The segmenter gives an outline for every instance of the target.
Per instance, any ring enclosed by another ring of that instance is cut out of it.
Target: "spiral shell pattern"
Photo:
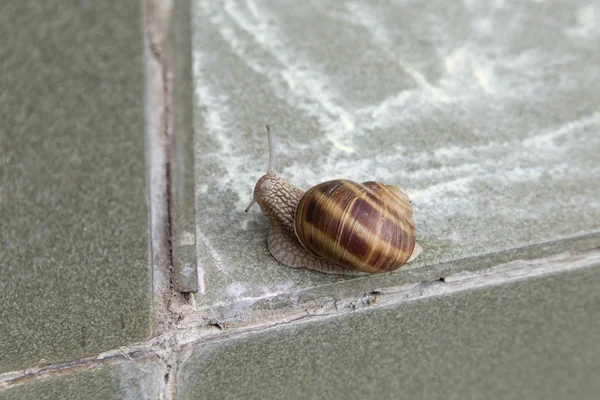
[[[412,220],[412,208],[407,196],[398,188],[376,182],[365,182],[361,184],[347,180],[332,180],[317,185],[308,190],[299,201],[295,214],[294,227],[296,235],[305,249],[315,256],[327,259],[344,267],[371,273],[394,271],[408,261],[415,246],[415,229]]]

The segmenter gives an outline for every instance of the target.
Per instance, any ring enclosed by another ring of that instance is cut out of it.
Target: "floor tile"
[[[198,239],[200,246],[202,304],[207,305],[251,301],[336,283],[344,279],[283,267],[272,258],[266,248],[267,223],[256,206],[248,215],[242,211],[250,202],[255,181],[267,170],[267,144],[263,125],[271,123],[276,140],[278,173],[303,190],[328,179],[377,180],[404,188],[412,200],[418,237],[425,250],[416,263],[386,277],[362,279],[364,286],[428,279],[444,276],[437,266],[455,262],[454,268],[484,268],[492,256],[496,264],[522,257],[537,257],[578,247],[578,239],[596,235],[585,246],[600,246],[600,168],[597,155],[600,151],[600,68],[599,33],[590,16],[600,13],[599,5],[589,1],[528,3],[460,3],[441,1],[418,3],[337,1],[326,4],[318,1],[192,1]]]
[[[145,168],[142,10],[138,2],[106,2],[84,1],[77,4],[60,0],[40,2],[32,1],[4,2],[0,6],[0,64],[3,70],[0,79],[0,308],[0,372],[73,359],[145,339],[150,334],[151,278],[149,263],[147,193]]]
[[[269,398],[304,399],[377,399],[385,398],[438,399],[490,398],[499,399],[593,399],[600,390],[600,348],[600,265],[575,271],[414,301],[404,302],[388,307],[371,307],[360,311],[315,322],[306,322],[197,345],[179,370],[179,399],[215,398],[224,399],[258,399]]]
[[[0,400],[46,399],[82,399],[91,400],[96,399],[100,400],[121,399],[159,399],[160,382],[163,378],[159,373],[159,369],[151,363],[124,363],[115,365],[94,367],[74,372],[39,379],[24,385],[16,386],[0,392]]]

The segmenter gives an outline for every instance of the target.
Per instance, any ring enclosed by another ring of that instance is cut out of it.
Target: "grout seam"
[[[416,284],[408,284],[394,288],[376,289],[362,295],[344,299],[327,299],[291,309],[286,309],[268,319],[260,320],[250,320],[238,325],[232,325],[225,322],[215,321],[203,315],[193,314],[197,319],[184,319],[173,325],[161,335],[144,342],[101,353],[95,356],[37,368],[32,368],[0,374],[0,391],[25,384],[34,380],[121,362],[138,362],[155,358],[161,361],[165,379],[161,397],[168,400],[175,398],[177,371],[196,345],[228,340],[238,340],[256,333],[310,323],[324,321],[358,312],[393,307],[406,303],[473,290],[583,269],[600,266],[600,248],[596,247],[590,250],[581,252],[569,252],[532,260],[517,260],[474,272],[461,272],[437,279]]]

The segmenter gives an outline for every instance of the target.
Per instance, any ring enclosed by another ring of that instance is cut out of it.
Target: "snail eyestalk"
[[[269,156],[268,165],[266,175],[275,174],[274,166],[275,162],[274,148],[272,138],[270,132],[270,125],[265,125],[267,135]],[[256,202],[256,198],[253,198],[252,200],[245,210],[247,213]]]
[[[267,170],[267,173],[271,172],[275,173],[275,157],[272,139],[270,132],[270,125],[266,125],[266,129],[268,141],[269,158]]]
[[[256,200],[253,198],[252,200],[245,210],[245,212],[248,212],[252,206],[256,203]]]

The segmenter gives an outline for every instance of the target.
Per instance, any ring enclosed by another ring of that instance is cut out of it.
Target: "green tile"
[[[91,400],[96,399],[100,400],[121,399],[158,399],[162,377],[157,366],[149,363],[127,363],[114,365],[91,367],[87,369],[41,378],[0,392],[0,400],[46,399],[82,399]]]
[[[306,322],[197,345],[179,369],[178,398],[260,399],[264,398],[331,399],[354,398],[461,399],[474,398],[513,399],[594,399],[600,391],[600,299],[600,265],[565,273],[402,303],[387,307],[371,307],[360,311],[315,322]]]
[[[72,359],[142,340],[150,335],[151,284],[148,261],[148,236],[144,130],[142,9],[140,2],[46,1],[4,1],[0,6],[0,88],[0,305],[0,372]]]
[[[267,148],[263,125],[271,123],[278,142],[278,173],[304,190],[326,179],[378,180],[405,188],[413,202],[418,238],[426,250],[415,264],[383,278],[360,279],[362,289],[430,279],[464,268],[476,269],[522,257],[541,257],[554,252],[600,245],[600,165],[597,158],[600,151],[600,49],[597,29],[590,16],[600,13],[599,4],[585,0],[518,3],[492,2],[354,2],[230,1],[192,0],[195,107],[197,214],[204,305],[254,301],[281,294],[341,283],[339,278],[287,268],[275,262],[266,249],[267,224],[256,206],[248,216],[242,212],[250,201],[254,184],[267,167]]]
[[[172,181],[171,185],[171,206],[172,258],[176,290],[183,292],[198,292],[198,278],[195,230],[196,226],[195,211],[195,189],[194,168],[195,160],[193,118],[193,88],[190,84],[192,79],[191,44],[191,22],[189,17],[190,5],[189,0],[179,0],[173,10],[170,37],[170,43],[173,48],[170,52],[172,69],[175,83],[173,93],[173,112],[175,145],[172,155],[174,161],[170,164]]]

